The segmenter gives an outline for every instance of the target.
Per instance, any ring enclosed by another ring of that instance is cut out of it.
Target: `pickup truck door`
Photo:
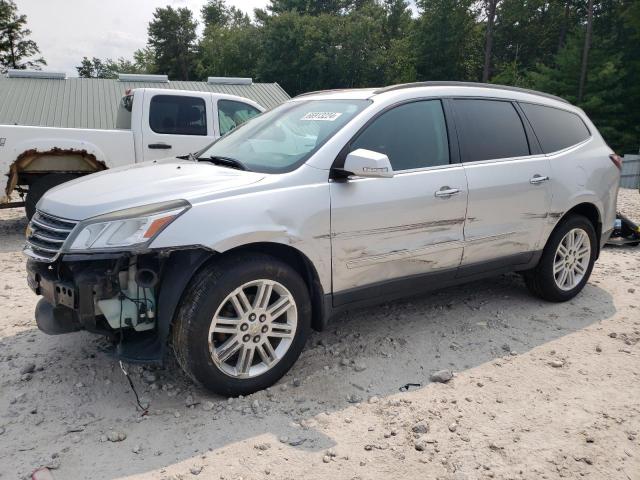
[[[384,294],[393,294],[429,280],[422,275],[438,272],[453,277],[461,260],[463,249],[463,229],[467,204],[467,184],[464,169],[457,161],[457,150],[450,154],[449,137],[441,100],[420,100],[396,106],[378,116],[348,146],[349,151],[362,148],[387,154],[394,170],[394,178],[358,178],[330,182],[333,300],[335,306],[364,300],[368,297]]]
[[[161,93],[156,92],[152,93],[146,92],[144,97],[142,123],[142,141],[143,161],[151,160],[175,156],[183,155],[200,150],[216,139],[210,94],[195,92],[174,92],[168,90]]]

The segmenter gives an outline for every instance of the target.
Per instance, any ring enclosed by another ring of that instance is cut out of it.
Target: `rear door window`
[[[551,107],[526,103],[519,103],[532,126],[544,153],[550,153],[564,149],[582,142],[590,137],[590,132],[581,118],[574,113]]]
[[[169,95],[156,95],[150,101],[149,122],[151,130],[160,134],[187,135],[207,135],[206,110],[205,102],[202,98],[196,97]]]
[[[520,116],[511,102],[507,101],[476,99],[454,99],[454,105],[457,125],[464,163],[469,162],[526,156],[530,154],[526,133]]]
[[[116,129],[122,129],[127,130],[131,129],[132,115],[133,100],[134,98],[133,94],[123,96],[120,102],[117,114],[116,121]]]
[[[238,126],[261,113],[258,109],[246,103],[232,100],[218,100],[218,111],[220,134],[224,135]]]
[[[351,143],[351,151],[361,148],[387,154],[392,166],[395,171],[415,169],[449,164],[449,150],[446,123],[441,102],[437,100],[426,100],[413,102],[398,106],[380,115]]]

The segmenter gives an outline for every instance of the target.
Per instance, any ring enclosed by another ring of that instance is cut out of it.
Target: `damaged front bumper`
[[[46,263],[29,260],[27,264],[27,280],[30,287],[35,293],[42,296],[37,305],[35,315],[38,328],[48,334],[55,335],[85,330],[107,336],[119,342],[118,353],[120,357],[129,361],[157,361],[160,354],[156,329],[156,288],[158,280],[159,259],[154,255],[137,257],[122,253],[98,256],[94,259],[82,261],[67,261],[63,259],[53,263]]]
[[[122,253],[71,255],[62,255],[52,263],[40,262],[30,258],[27,263],[27,280],[30,287],[36,294],[42,296],[35,310],[36,323],[43,332],[54,335],[84,330],[110,337],[117,343],[116,353],[118,358],[129,362],[146,363],[159,363],[163,360],[174,315],[187,285],[197,270],[212,257],[213,252],[195,247],[183,250],[165,251],[154,251],[143,254]]]

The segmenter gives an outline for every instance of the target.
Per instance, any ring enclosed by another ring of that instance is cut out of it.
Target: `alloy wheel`
[[[574,228],[565,235],[560,242],[556,250],[553,267],[553,273],[556,284],[562,291],[569,291],[576,287],[583,279],[588,269],[591,253],[591,246],[588,234],[583,230],[578,228]]]
[[[214,363],[227,375],[237,378],[249,378],[261,375],[275,366],[284,356],[289,349],[295,336],[298,316],[296,304],[292,294],[281,283],[266,279],[259,279],[244,284],[232,291],[218,307],[209,327],[209,352]]]

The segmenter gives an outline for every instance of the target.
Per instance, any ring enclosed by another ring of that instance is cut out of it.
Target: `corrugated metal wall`
[[[210,92],[237,95],[251,99],[270,109],[291,98],[277,83],[255,83],[251,85],[212,85],[202,82],[173,81],[169,83],[126,82],[110,79],[69,78],[65,80],[0,77],[0,124],[10,124],[38,126],[109,129],[114,128],[119,100],[127,89],[147,87]]]
[[[629,188],[638,189],[640,184],[640,155],[624,155],[623,159],[621,175],[621,181],[620,186],[624,188]]]

